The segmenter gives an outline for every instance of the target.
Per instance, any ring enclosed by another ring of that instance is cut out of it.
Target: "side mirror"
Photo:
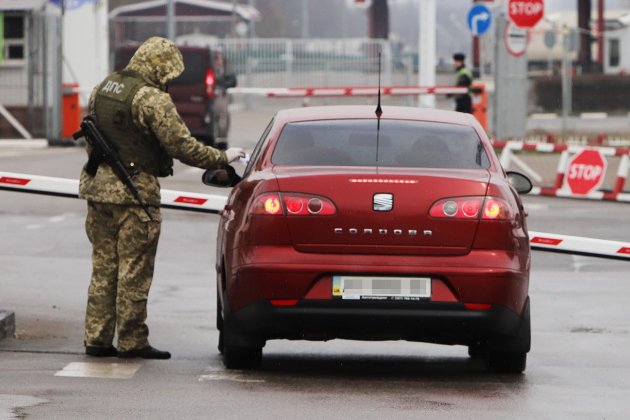
[[[222,77],[221,83],[222,87],[226,89],[230,88],[238,86],[237,85],[237,79],[235,74],[229,73],[225,73]]]
[[[525,194],[529,193],[532,189],[533,185],[530,179],[526,176],[518,172],[508,171],[507,173],[508,181],[516,190],[520,194]]]
[[[219,169],[207,170],[203,173],[202,178],[202,183],[209,186],[225,188],[234,186],[239,183],[242,179],[236,172],[232,166],[228,165],[225,169]]]

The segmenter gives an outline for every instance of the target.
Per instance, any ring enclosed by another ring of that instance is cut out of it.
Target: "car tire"
[[[531,345],[531,332],[530,303],[528,298],[525,308],[522,321],[518,331],[515,335],[502,343],[493,345],[489,350],[487,363],[489,370],[502,373],[520,374],[525,370],[526,366],[527,353],[530,349]]]
[[[219,335],[218,346],[217,346],[219,353],[223,355],[224,353],[225,348],[224,343],[224,334],[222,330],[219,330]]]
[[[224,353],[224,347],[223,322],[221,305],[219,297],[219,292],[217,287],[216,308],[216,327],[219,332],[218,349],[219,353],[222,354]]]
[[[260,366],[262,359],[262,347],[241,347],[227,346],[223,345],[223,360],[224,366],[228,369],[254,369]],[[224,334],[222,331],[220,335]]]
[[[520,374],[524,372],[526,368],[527,353],[523,352],[512,352],[490,351],[488,355],[488,366],[489,370],[497,373]]]
[[[219,295],[219,291],[217,287],[216,300],[216,318],[215,322],[216,328],[220,332],[223,328],[223,318],[222,314],[221,301]]]
[[[475,343],[468,346],[468,354],[471,359],[476,360],[486,359],[488,355],[488,351],[486,343],[480,342]]]

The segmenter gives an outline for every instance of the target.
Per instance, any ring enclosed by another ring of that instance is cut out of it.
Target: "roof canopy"
[[[260,14],[258,10],[251,6],[215,0],[174,0],[175,8],[175,14],[177,18],[189,18],[204,19],[213,18],[219,20],[231,19],[233,13],[245,21],[260,20]],[[166,17],[167,4],[167,0],[153,0],[119,7],[112,10],[109,15],[110,19],[121,20],[162,20]]]
[[[0,11],[15,11],[34,10],[42,9],[47,0],[22,0],[18,1],[14,0],[0,0]]]

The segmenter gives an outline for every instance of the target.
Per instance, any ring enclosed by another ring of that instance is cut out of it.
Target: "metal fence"
[[[391,45],[388,41],[363,38],[345,39],[276,39],[272,38],[252,39],[223,39],[193,35],[178,37],[178,43],[200,46],[221,47],[228,62],[228,70],[237,74],[240,87],[303,87],[308,86],[327,87],[350,86],[373,86],[378,83],[379,53],[381,58],[381,81],[382,85],[401,84],[410,84],[414,82],[412,57],[402,57],[393,53]]]

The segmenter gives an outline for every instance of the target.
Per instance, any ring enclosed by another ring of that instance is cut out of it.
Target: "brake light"
[[[273,299],[269,302],[274,306],[293,306],[297,305],[298,301],[297,299]]]
[[[332,202],[327,198],[313,195],[285,193],[267,193],[257,197],[254,202],[251,212],[254,214],[265,215],[281,215],[285,214],[291,216],[328,215],[332,215],[336,214],[336,208]]]
[[[504,200],[497,197],[474,197],[456,197],[454,198],[444,199],[437,202],[432,206],[429,212],[431,217],[440,218],[466,219],[477,220],[480,218],[483,220],[511,220],[514,216],[508,203]]]
[[[483,219],[492,220],[506,220],[511,219],[512,215],[509,207],[504,200],[492,197],[488,197],[485,202],[484,208]]]
[[[477,303],[464,303],[464,307],[468,310],[482,311],[489,310],[493,307],[492,306],[491,304]]]
[[[211,68],[206,71],[205,83],[206,87],[206,97],[209,98],[213,98],[214,96],[215,82],[216,81],[214,72]]]

